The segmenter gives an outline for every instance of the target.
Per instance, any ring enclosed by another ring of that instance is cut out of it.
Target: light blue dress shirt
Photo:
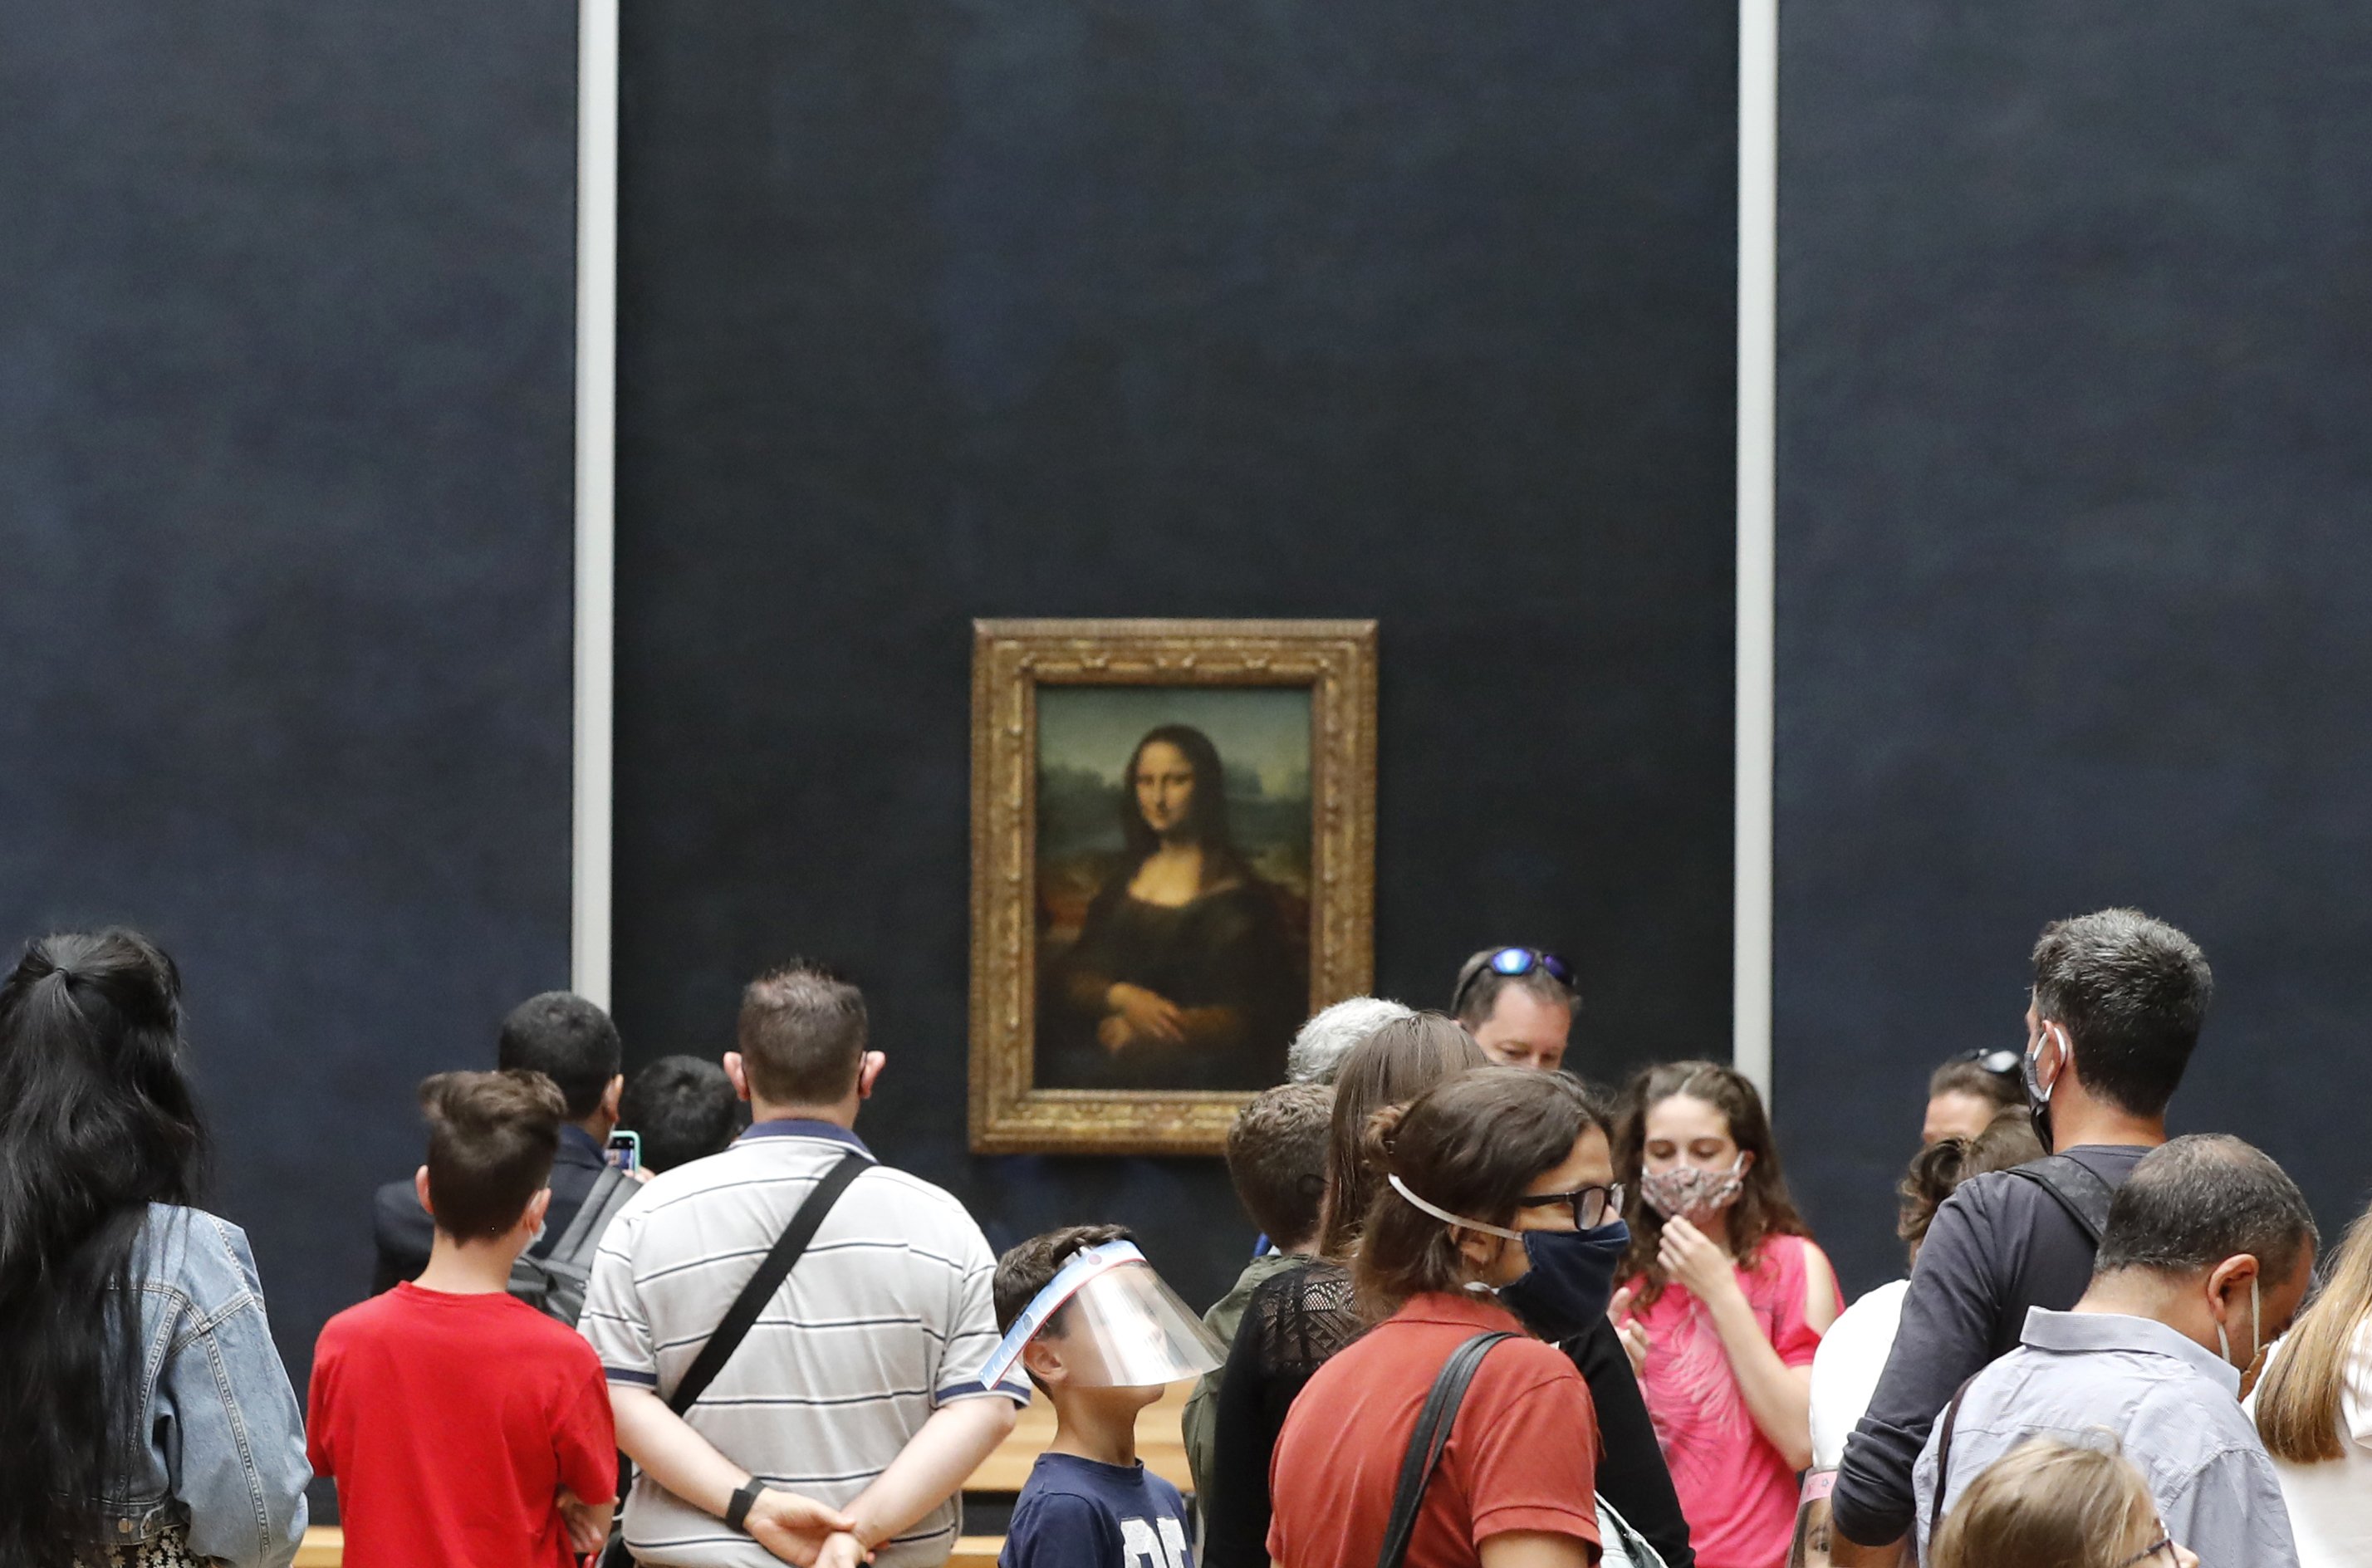
[[[2298,1560],[2277,1476],[2253,1425],[2238,1403],[2239,1372],[2214,1353],[2157,1320],[2128,1316],[2029,1309],[2020,1348],[1994,1363],[1969,1383],[1954,1428],[1945,1496],[1948,1509],[1984,1469],[2028,1438],[2044,1436],[2094,1446],[2116,1446],[2144,1476],[2172,1539],[2198,1555],[2204,1568],[2297,1568]],[[1919,1546],[1925,1561],[1942,1426],[1941,1417],[1914,1469]]]

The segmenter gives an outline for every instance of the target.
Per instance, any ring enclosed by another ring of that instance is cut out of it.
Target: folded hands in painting
[[[1176,1044],[1185,1040],[1184,1016],[1177,1005],[1148,988],[1120,981],[1110,986],[1105,998],[1110,1010],[1099,1025],[1098,1040],[1108,1051],[1116,1052],[1140,1041]]]

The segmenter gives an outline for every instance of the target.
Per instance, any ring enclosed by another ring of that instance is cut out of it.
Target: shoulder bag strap
[[[1478,1334],[1458,1345],[1441,1368],[1420,1411],[1399,1475],[1391,1511],[1377,1568],[1402,1568],[1417,1513],[1449,1436],[1467,1388],[1487,1353],[1498,1342],[1516,1336],[1501,1331]]]
[[[2050,1194],[2080,1227],[2097,1250],[2106,1225],[2115,1190],[2103,1178],[2077,1160],[2063,1155],[2054,1155],[2011,1168],[2010,1174],[2038,1185]]]
[[[632,1197],[638,1185],[619,1167],[605,1166],[564,1231],[548,1255],[556,1260],[574,1260],[588,1239],[596,1239],[616,1212]]]
[[[830,1210],[857,1176],[874,1162],[852,1150],[826,1173],[808,1194],[755,1272],[738,1294],[667,1401],[679,1416],[686,1412],[718,1375],[811,1241]]]
[[[1969,1388],[1975,1379],[1974,1374],[1957,1388],[1942,1417],[1938,1437],[1936,1475],[1930,1510],[1928,1541],[1931,1551],[1945,1512],[1945,1501],[1948,1486],[1950,1454],[1957,1419]]]

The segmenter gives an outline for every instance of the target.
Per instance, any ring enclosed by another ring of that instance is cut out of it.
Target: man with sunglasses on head
[[[1497,1063],[1548,1071],[1559,1071],[1566,1052],[1571,1024],[1580,1004],[1571,968],[1555,955],[1529,947],[1508,946],[1483,949],[1471,956],[1460,968],[1448,1012]]]
[[[2039,1136],[2053,1156],[2014,1170],[1980,1175],[1960,1185],[1936,1212],[1912,1272],[1897,1337],[1870,1405],[1847,1442],[1831,1494],[1832,1562],[1843,1568],[1897,1563],[1913,1521],[1913,1467],[1952,1394],[1989,1363],[2018,1347],[2030,1308],[2067,1311],[2089,1285],[2110,1199],[2146,1153],[2167,1143],[2166,1111],[2193,1050],[2213,990],[2212,975],[2201,948],[2179,930],[2131,909],[2111,909],[2047,925],[2036,946],[2021,1072]]]
[[[1935,1070],[1929,1082],[1928,1100],[1922,1131],[1923,1147],[1955,1137],[1972,1141],[1982,1134],[2001,1111],[2028,1106],[2021,1077],[2022,1052],[2006,1047],[1994,1049],[1976,1048],[1959,1052]]]

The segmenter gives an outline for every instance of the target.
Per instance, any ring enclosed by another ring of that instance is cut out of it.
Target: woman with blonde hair
[[[1973,1481],[1943,1523],[1933,1544],[1933,1568],[2198,1568],[2198,1558],[2167,1538],[2146,1484],[2137,1470],[2112,1446],[2095,1448],[2039,1437],[2021,1445],[1991,1466]]]
[[[2276,1469],[2303,1568],[2358,1568],[2372,1564],[2372,1210],[2356,1219],[2334,1259],[2328,1283],[2279,1345],[2252,1399],[2254,1420]]]

